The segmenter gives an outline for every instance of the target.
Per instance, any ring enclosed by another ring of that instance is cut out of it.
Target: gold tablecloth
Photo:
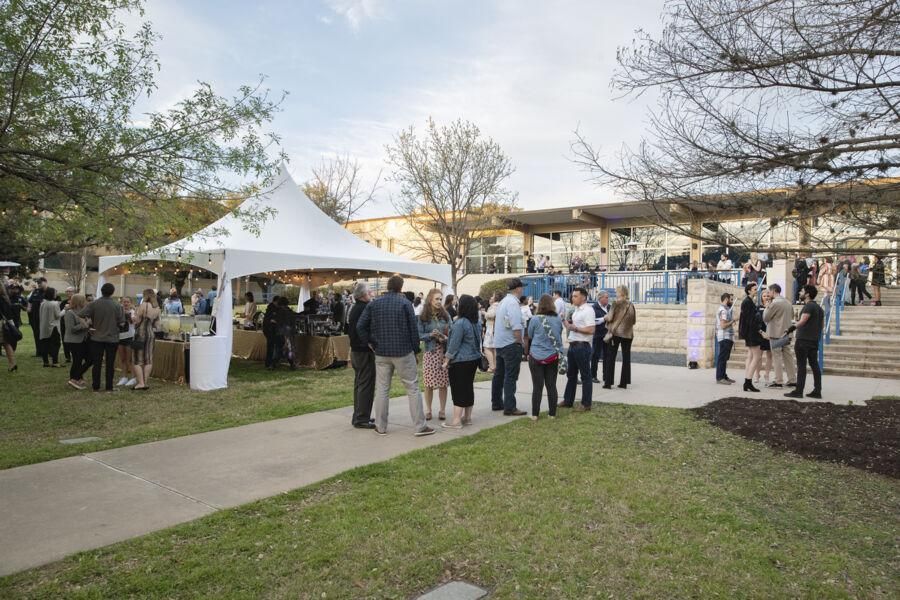
[[[321,369],[328,368],[336,360],[350,361],[350,345],[349,336],[334,336],[330,337],[308,336],[294,336],[294,346],[296,361],[299,366]]]
[[[247,360],[258,361],[264,361],[266,354],[266,341],[265,337],[261,331],[251,331],[240,329],[233,329],[232,356]]]
[[[154,344],[153,367],[151,377],[183,384],[185,381],[185,343],[156,339]]]

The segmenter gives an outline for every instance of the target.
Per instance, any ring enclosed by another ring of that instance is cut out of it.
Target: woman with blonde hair
[[[444,355],[451,322],[451,318],[444,306],[441,289],[432,289],[428,293],[424,302],[424,307],[417,320],[419,337],[424,344],[423,367],[424,398],[425,402],[426,420],[432,420],[432,406],[434,389],[438,390],[440,407],[439,419],[444,421],[449,381],[448,372],[444,365]]]
[[[488,360],[489,366],[488,372],[493,373],[495,369],[496,353],[496,349],[494,346],[494,331],[497,307],[502,300],[504,296],[503,292],[496,291],[490,300],[490,304],[485,313],[485,332],[483,338],[483,350],[484,354]]]
[[[86,297],[82,294],[75,294],[70,299],[63,317],[65,324],[64,344],[71,356],[71,360],[68,385],[78,390],[86,389],[86,383],[83,379],[83,374],[92,366],[87,339],[91,323],[88,319],[78,316],[78,312],[86,306]]]
[[[119,332],[119,344],[117,348],[117,355],[118,361],[122,366],[123,375],[117,383],[118,386],[132,386],[136,384],[136,379],[133,377],[129,378],[133,371],[132,356],[132,352],[131,348],[135,333],[133,322],[135,312],[132,299],[127,296],[122,296],[120,301],[125,317],[128,328],[127,331]]]
[[[770,342],[763,334],[763,329],[760,330],[760,347],[762,355],[762,360],[758,361],[753,383],[759,383],[761,373],[763,374],[765,385],[768,386],[771,372],[773,365],[773,360]],[[771,300],[771,292],[765,287],[761,294],[761,298],[760,303],[757,307],[758,322],[763,322],[762,320],[765,309],[769,304]]]
[[[135,312],[134,317],[135,332],[133,342],[133,370],[136,381],[135,390],[145,390],[149,389],[147,384],[152,370],[153,348],[155,336],[161,313],[155,293],[152,289],[146,289],[143,293],[141,304]]]
[[[629,298],[627,286],[621,285],[616,288],[616,300],[606,318],[608,346],[604,361],[604,389],[611,389],[614,378],[616,356],[621,345],[622,351],[622,366],[620,376],[619,388],[626,389],[631,382],[630,350],[633,339],[633,328],[636,323],[636,310]]]

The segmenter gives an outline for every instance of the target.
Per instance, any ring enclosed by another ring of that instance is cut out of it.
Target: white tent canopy
[[[158,261],[175,260],[214,272],[219,276],[220,295],[216,312],[220,336],[226,339],[230,358],[231,318],[231,280],[238,277],[278,271],[303,271],[309,273],[329,271],[398,274],[434,281],[449,286],[451,281],[450,266],[408,260],[375,247],[359,238],[324,214],[302,191],[283,165],[273,186],[265,192],[242,203],[239,212],[265,215],[262,219],[241,217],[230,213],[192,236],[158,249],[135,255],[104,256],[99,258],[100,286],[104,281],[103,273],[120,265],[143,260]]]

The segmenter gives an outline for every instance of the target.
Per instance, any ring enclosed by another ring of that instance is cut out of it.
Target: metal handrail
[[[710,279],[738,286],[742,284],[743,272],[740,268],[726,271],[608,271],[550,275],[551,274],[526,275],[521,277],[525,287],[524,295],[536,298],[558,290],[567,298],[575,287],[584,287],[594,294],[604,290],[614,295],[616,287],[623,285],[627,287],[631,301],[640,304],[682,304],[687,302],[687,282],[691,279]]]

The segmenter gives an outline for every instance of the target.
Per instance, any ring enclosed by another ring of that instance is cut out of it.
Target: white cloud
[[[348,24],[354,31],[358,31],[364,21],[371,20],[379,16],[380,12],[380,8],[378,0],[325,0],[329,7],[334,13],[347,20]]]

